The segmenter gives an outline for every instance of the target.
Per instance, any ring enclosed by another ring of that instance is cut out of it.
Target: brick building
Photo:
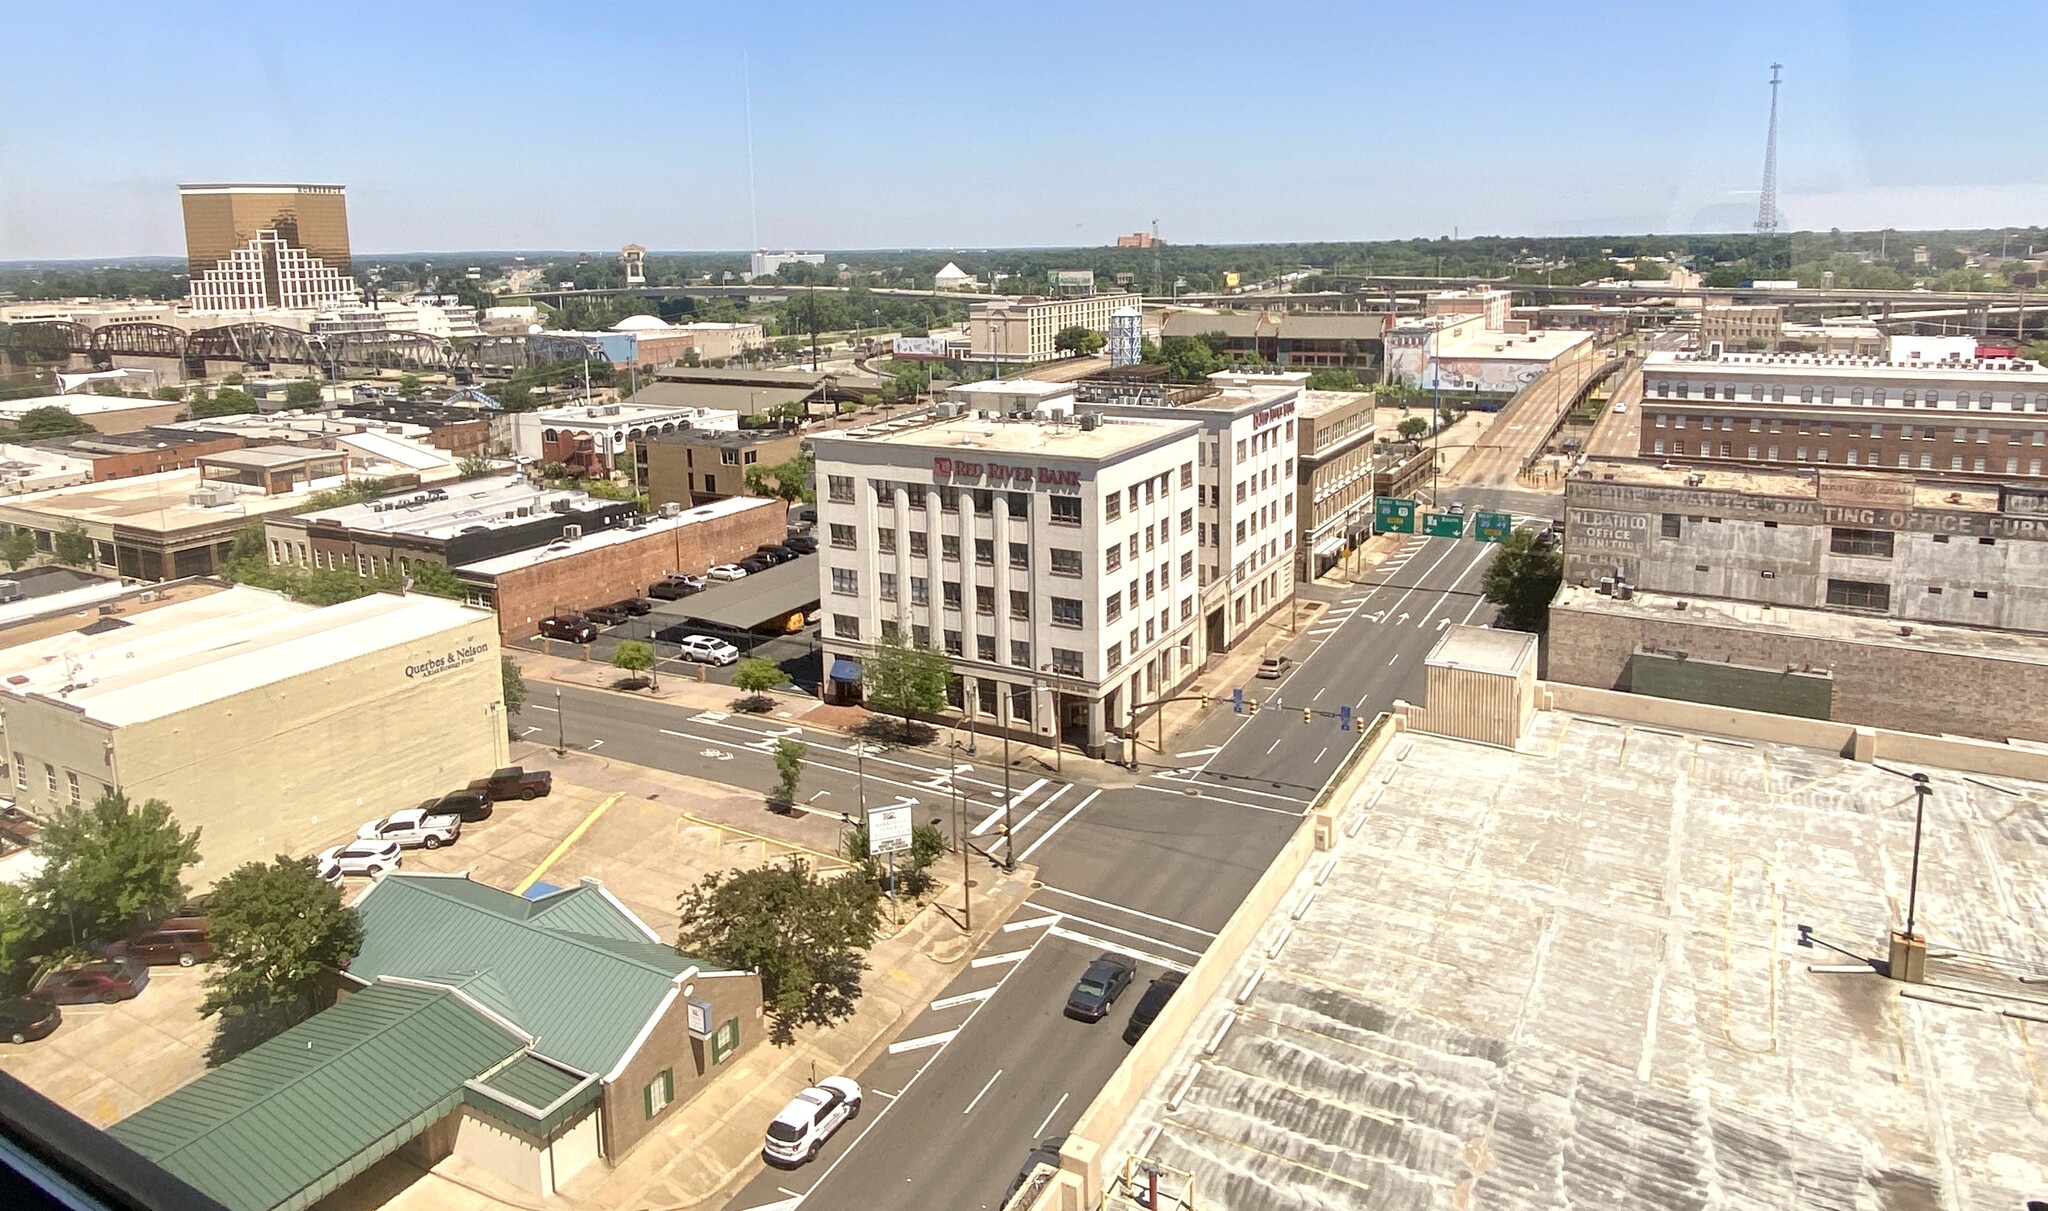
[[[740,559],[762,545],[783,540],[787,533],[787,510],[779,499],[735,497],[693,508],[486,559],[456,567],[456,574],[473,588],[476,600],[496,607],[506,641],[529,638],[540,619],[642,594],[650,584],[674,572],[701,573],[711,566]]]
[[[639,478],[653,504],[674,503],[691,506],[746,493],[745,474],[750,467],[775,465],[795,458],[801,449],[802,436],[790,430],[743,430],[726,433],[691,430],[667,434],[638,442]]]

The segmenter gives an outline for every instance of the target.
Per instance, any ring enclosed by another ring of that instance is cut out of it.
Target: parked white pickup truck
[[[452,814],[426,814],[418,807],[393,812],[390,816],[364,824],[358,831],[357,838],[394,843],[404,848],[421,847],[432,850],[455,841],[460,834],[462,822],[459,816]]]

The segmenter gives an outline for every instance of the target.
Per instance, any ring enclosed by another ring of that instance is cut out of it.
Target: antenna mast
[[[1762,187],[1760,192],[1759,211],[1753,228],[1758,234],[1768,236],[1777,234],[1781,216],[1778,211],[1776,173],[1777,106],[1781,64],[1772,63],[1770,116]]]

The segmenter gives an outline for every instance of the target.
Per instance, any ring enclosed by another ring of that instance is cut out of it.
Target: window
[[[898,547],[898,534],[893,528],[886,528],[877,531],[877,550],[884,554],[896,554]]]
[[[842,638],[856,640],[860,639],[860,631],[859,620],[856,616],[843,614],[833,614],[833,629],[836,636]]]
[[[912,604],[918,606],[927,606],[929,602],[929,581],[927,577],[914,576],[910,579]]]
[[[1127,493],[1128,499],[1128,506],[1133,509],[1137,508],[1138,502],[1139,487],[1134,484],[1129,488]]]
[[[981,615],[993,616],[995,612],[995,591],[993,587],[987,586],[976,586],[976,612]]]
[[[1026,492],[1006,492],[1008,516],[1013,519],[1028,519],[1030,514],[1030,497]]]
[[[1111,593],[1105,599],[1104,607],[1106,621],[1114,622],[1120,618],[1122,611],[1122,593]]]
[[[996,659],[996,640],[993,636],[985,635],[977,635],[977,658],[982,661],[993,663]],[[981,685],[992,692],[993,688],[992,683],[982,682]],[[987,709],[993,709],[992,701]]]
[[[1241,520],[1236,523],[1235,530],[1235,541],[1241,544],[1246,540],[1246,522]]]
[[[957,512],[959,501],[959,491],[955,488],[944,484],[933,489],[938,499],[941,511],[948,513]]]
[[[941,556],[943,560],[957,562],[960,558],[960,541],[958,535],[941,535]]]
[[[1193,552],[1183,553],[1180,559],[1180,575],[1184,578],[1193,574]]]
[[[948,610],[961,610],[963,599],[962,585],[956,581],[944,581],[942,585],[942,606]]]
[[[1118,570],[1122,562],[1122,549],[1120,545],[1112,545],[1107,548],[1105,554],[1105,570],[1111,572]]]
[[[969,494],[974,510],[985,517],[993,512],[994,496],[993,490],[982,488],[971,489]]]
[[[643,1089],[643,1101],[646,1118],[652,1119],[674,1101],[673,1068],[661,1070]]]
[[[1889,586],[1881,583],[1831,579],[1826,584],[1826,604],[1858,609],[1885,610],[1889,608]]]
[[[68,787],[68,801],[73,806],[79,806],[82,802],[82,790],[80,776],[74,771],[66,770],[66,776]]]
[[[848,568],[831,568],[832,590],[836,595],[858,595],[858,575],[856,570]]]
[[[856,546],[855,527],[851,525],[831,524],[829,528],[829,539],[830,545],[836,548],[851,549]]]
[[[1030,596],[1027,590],[1009,590],[1010,617],[1014,619],[1028,619],[1030,615],[1029,602]]]
[[[1083,625],[1083,608],[1080,600],[1053,596],[1051,600],[1052,624],[1056,626],[1077,628]]]
[[[1942,586],[1935,586],[1929,585],[1925,591],[1930,595],[1940,595],[1944,592]]]
[[[1195,526],[1193,509],[1188,509],[1181,512],[1179,529],[1181,533],[1191,532]]]
[[[58,786],[57,773],[55,767],[45,761],[44,766],[48,793],[53,800],[58,795]]]
[[[911,531],[909,535],[909,552],[912,557],[923,558],[928,555],[928,534],[924,531]]]
[[[1075,549],[1052,548],[1050,552],[1050,570],[1052,575],[1064,577],[1078,577],[1083,575],[1082,553]]]
[[[1030,566],[1029,549],[1028,544],[1013,542],[1008,544],[1009,560],[1009,566],[1013,569],[1025,570]]]
[[[977,565],[986,566],[994,566],[994,541],[990,539],[982,539],[976,538],[973,543],[975,561]]]
[[[854,478],[849,476],[828,475],[828,500],[833,503],[853,503],[855,499]]]
[[[927,489],[921,485],[908,485],[906,489],[907,503],[910,508],[916,510],[924,510],[926,506]]]
[[[1148,598],[1154,595],[1155,591],[1155,573],[1147,571],[1144,578],[1145,590],[1145,594]]]
[[[1082,522],[1080,497],[1058,496],[1049,498],[1049,521],[1056,525],[1079,526]]]
[[[1973,599],[1986,600],[1989,595],[1987,590],[1973,590],[1972,595]]]
[[[950,656],[960,656],[964,654],[963,637],[961,630],[947,629],[943,631],[944,643],[944,651]]]
[[[16,751],[12,754],[14,771],[14,784],[17,789],[23,791],[28,790],[28,772],[23,753]]]
[[[1104,496],[1103,510],[1105,521],[1112,521],[1120,518],[1122,511],[1122,497],[1120,493],[1110,492]]]
[[[1192,486],[1194,482],[1194,463],[1183,463],[1180,469],[1180,486],[1184,488]]]
[[[1845,528],[1833,528],[1830,537],[1830,550],[1833,554],[1890,558],[1894,555],[1894,535],[1891,531]]]
[[[896,601],[898,597],[898,578],[896,573],[883,572],[878,574],[877,582],[879,599],[886,601]]]
[[[1674,514],[1662,514],[1660,536],[1668,538],[1676,538],[1681,536],[1682,516]]]
[[[720,461],[722,465],[739,465],[738,451],[731,449],[725,449],[720,452]]]
[[[1012,640],[1010,647],[1010,664],[1021,667],[1027,667],[1031,666],[1030,647],[1029,642],[1025,640]]]
[[[1154,548],[1155,542],[1155,528],[1149,524],[1143,532],[1145,549],[1150,550]]]
[[[912,631],[912,641],[914,646],[920,649],[930,650],[930,630],[928,626],[921,624],[913,624]]]
[[[1123,648],[1121,642],[1110,645],[1105,654],[1105,671],[1113,671],[1120,667],[1123,661]]]
[[[1053,648],[1051,652],[1051,663],[1054,671],[1066,675],[1078,676],[1082,674],[1083,664],[1082,653],[1076,650]]]

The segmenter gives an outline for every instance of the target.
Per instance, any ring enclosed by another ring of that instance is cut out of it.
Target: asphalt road
[[[1569,407],[1593,375],[1606,365],[1607,360],[1597,352],[1587,360],[1546,371],[1504,406],[1480,442],[1456,468],[1460,480],[1475,487],[1512,488],[1521,469],[1540,448],[1560,414]]]
[[[1417,538],[1324,612],[1285,649],[1296,661],[1289,675],[1240,687],[1260,710],[1238,714],[1221,706],[1164,754],[1147,753],[1142,777],[1105,786],[1051,776],[1015,807],[1017,856],[1038,865],[1041,883],[1007,925],[883,1056],[854,1076],[868,1093],[867,1107],[812,1163],[794,1171],[767,1170],[735,1195],[731,1208],[892,1208],[939,1211],[997,1207],[1027,1152],[1042,1138],[1065,1133],[1124,1057],[1122,1030],[1145,983],[1167,967],[1190,967],[1296,827],[1316,792],[1359,738],[1358,727],[1399,698],[1419,698],[1427,653],[1450,623],[1490,619],[1478,587],[1492,549],[1471,540]],[[1088,1025],[1063,1016],[1064,997],[1090,958],[1108,948],[1137,957],[1140,976],[1103,1022]],[[1454,497],[1548,519],[1547,498],[1477,490]],[[1354,731],[1339,730],[1341,705],[1353,706]],[[945,759],[903,753],[904,761],[939,766]],[[1221,704],[1238,687],[1207,686]],[[987,780],[986,767],[962,776]]]

